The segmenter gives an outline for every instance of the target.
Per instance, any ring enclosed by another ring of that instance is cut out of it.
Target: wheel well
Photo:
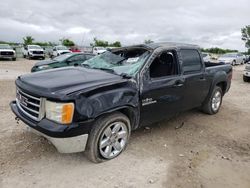
[[[225,94],[227,86],[227,83],[225,82],[219,82],[221,83],[217,83],[216,86],[220,87],[222,90],[223,94]]]
[[[129,108],[121,108],[123,109],[119,109],[118,111],[125,115],[129,118],[131,124],[131,128],[132,130],[136,128],[136,124],[137,120],[136,115],[134,110]]]

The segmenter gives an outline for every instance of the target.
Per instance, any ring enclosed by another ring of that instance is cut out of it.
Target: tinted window
[[[150,66],[150,77],[153,78],[165,77],[168,76],[175,75],[178,73],[178,69],[175,52],[173,51],[165,51],[167,52],[163,52],[158,56],[156,57]]]
[[[94,57],[94,55],[88,54],[85,55],[87,60],[93,57]]]
[[[181,50],[181,54],[183,62],[183,65],[182,65],[184,73],[188,73],[200,71],[202,67],[202,64],[200,56],[198,51],[197,50],[193,50],[187,49],[185,50]]]
[[[85,60],[85,56],[83,55],[77,55],[72,57],[68,60],[73,61],[78,61]]]

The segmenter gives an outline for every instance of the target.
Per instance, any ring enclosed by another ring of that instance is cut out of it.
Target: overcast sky
[[[22,42],[22,36],[31,35],[38,41],[51,41],[56,42],[63,37],[67,37],[71,39],[79,45],[88,45],[92,41],[94,37],[112,42],[117,40],[121,41],[123,45],[127,45],[141,43],[146,39],[150,39],[156,42],[161,41],[166,41],[190,43],[198,44],[203,47],[211,47],[215,46],[241,50],[245,50],[241,37],[240,29],[246,25],[250,25],[250,0],[202,0],[135,0],[46,0],[6,0],[0,2],[0,41]]]

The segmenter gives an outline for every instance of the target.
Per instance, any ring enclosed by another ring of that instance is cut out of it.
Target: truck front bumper
[[[19,110],[15,100],[10,103],[10,105],[11,109],[16,116],[26,124],[27,124],[30,130],[36,134],[44,137],[50,141],[56,148],[60,153],[73,153],[80,152],[84,151],[87,143],[89,131],[90,131],[90,127],[92,124],[91,122],[87,122],[81,123],[80,124],[74,123],[71,125],[61,125],[51,121],[44,119],[39,122],[35,122],[27,117]]]

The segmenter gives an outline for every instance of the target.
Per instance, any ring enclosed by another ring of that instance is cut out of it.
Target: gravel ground
[[[195,110],[184,113],[168,121],[163,121],[146,129],[140,129],[132,133],[130,142],[125,152],[116,159],[100,164],[93,164],[85,158],[84,153],[72,154],[61,154],[45,139],[28,132],[24,123],[15,121],[15,117],[9,107],[9,102],[15,98],[15,92],[14,79],[21,74],[28,73],[35,61],[19,59],[15,62],[7,61],[0,61],[0,187],[61,187],[144,187],[182,187],[189,188],[222,187],[233,188],[237,187],[250,188],[250,118],[249,114],[250,108],[250,83],[243,83],[242,76],[244,66],[235,67],[231,90],[224,98],[223,104],[219,113],[213,116],[207,115]]]

